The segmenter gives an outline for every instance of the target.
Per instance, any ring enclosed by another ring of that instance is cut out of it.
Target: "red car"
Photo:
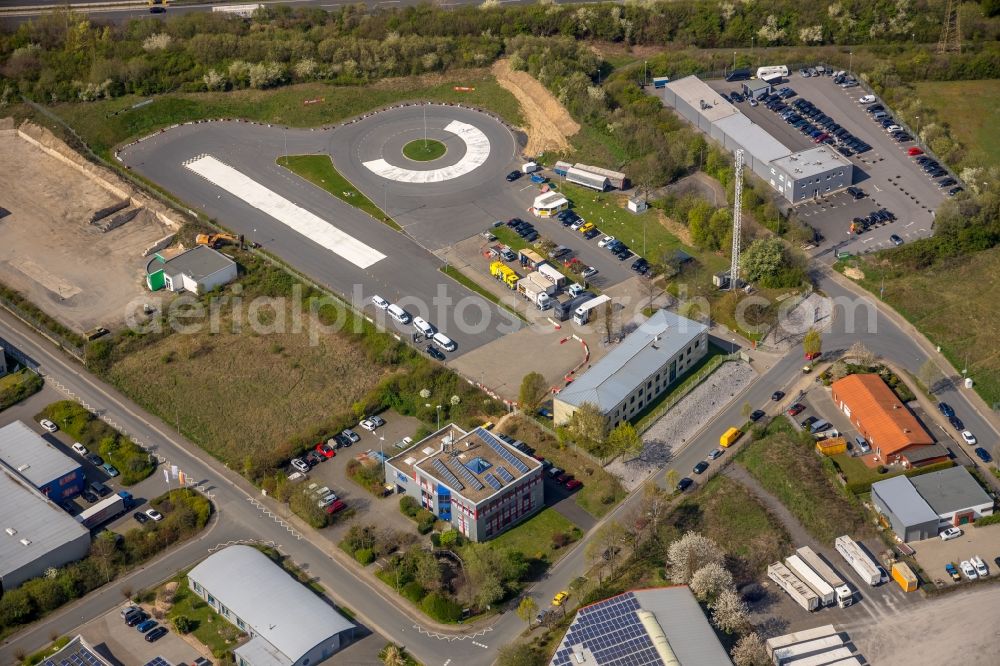
[[[573,479],[573,475],[568,473],[564,473],[559,475],[556,479],[558,483],[563,484],[567,483]]]
[[[821,352],[816,352],[809,354],[805,354],[805,359],[809,361],[811,361],[821,356]]]
[[[924,151],[920,148],[915,146],[908,149],[908,156],[915,156],[922,155]]]
[[[321,455],[328,459],[336,456],[335,450],[324,442],[320,442],[315,447],[315,451]]]
[[[342,501],[338,499],[336,500],[325,508],[326,513],[331,515],[336,513],[346,508],[346,504]]]
[[[787,414],[793,417],[797,415],[805,410],[805,406],[800,403],[795,403],[787,410]]]
[[[580,488],[583,484],[579,480],[575,479],[570,479],[566,484],[566,489],[571,491]]]

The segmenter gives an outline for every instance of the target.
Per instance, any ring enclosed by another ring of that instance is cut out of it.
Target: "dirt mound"
[[[519,102],[526,117],[528,142],[524,153],[528,155],[536,155],[547,150],[565,151],[570,149],[568,138],[576,134],[580,128],[567,111],[550,92],[528,73],[512,70],[507,59],[496,61],[492,70],[499,84],[512,93]]]
[[[844,271],[844,275],[849,278],[858,281],[863,280],[865,276],[863,272],[859,269],[855,267],[847,267]]]

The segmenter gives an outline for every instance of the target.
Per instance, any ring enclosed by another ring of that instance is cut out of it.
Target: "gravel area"
[[[635,489],[650,475],[668,463],[675,447],[680,447],[698,431],[755,378],[756,373],[746,362],[725,362],[711,376],[700,384],[664,415],[642,436],[645,446],[641,455],[625,462],[619,458],[607,465],[606,469],[620,478],[623,485],[630,491]]]
[[[806,332],[813,326],[822,331],[830,328],[832,321],[833,303],[831,299],[812,293],[793,309],[783,316],[779,315],[779,322],[763,341],[764,345],[784,351],[800,344]]]

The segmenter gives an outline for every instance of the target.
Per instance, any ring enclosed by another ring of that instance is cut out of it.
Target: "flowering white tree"
[[[722,564],[724,560],[724,554],[715,542],[693,531],[689,531],[668,546],[667,557],[670,578],[676,583],[688,583],[696,571],[708,564],[715,563]]]
[[[689,582],[689,587],[698,599],[711,603],[724,591],[733,589],[734,581],[732,574],[721,564],[717,562],[711,562],[695,571]]]
[[[749,626],[749,609],[738,593],[730,589],[722,592],[712,605],[712,619],[717,628],[726,633],[733,633],[744,629]]]
[[[764,641],[757,632],[752,632],[740,638],[735,645],[731,653],[735,666],[769,666],[771,662],[768,657]]]

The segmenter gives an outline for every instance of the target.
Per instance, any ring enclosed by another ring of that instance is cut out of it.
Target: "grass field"
[[[235,626],[218,615],[206,602],[188,588],[186,577],[182,576],[174,579],[177,584],[173,605],[167,615],[169,628],[173,629],[172,622],[177,616],[184,616],[190,620],[193,627],[191,633],[195,639],[207,647],[218,658],[235,647],[242,632]]]
[[[363,211],[375,219],[383,222],[397,231],[401,231],[401,227],[378,207],[337,171],[328,155],[297,155],[278,158],[277,164],[288,169],[297,175],[325,190],[337,198]]]
[[[940,345],[943,353],[955,368],[961,370],[968,363],[969,375],[975,382],[975,389],[988,405],[1000,405],[1000,356],[996,342],[995,323],[1000,316],[1000,302],[994,285],[1000,284],[1000,246],[992,249],[973,253],[960,259],[916,272],[883,270],[876,258],[867,257],[851,260],[866,276],[860,283],[877,297],[883,276],[885,280],[884,300],[927,336],[933,345]]]
[[[509,530],[490,542],[493,548],[508,548],[524,554],[528,558],[544,559],[550,563],[554,562],[567,552],[567,547],[555,548],[552,538],[557,533],[572,534],[576,528],[571,522],[553,509],[545,508],[528,520]]]
[[[113,147],[172,124],[201,119],[238,118],[298,127],[324,126],[357,115],[381,106],[407,100],[427,100],[446,103],[461,103],[491,110],[512,124],[519,125],[522,121],[520,107],[515,98],[498,84],[487,70],[466,70],[435,76],[387,80],[368,86],[336,86],[319,83],[304,84],[269,90],[243,90],[227,92],[169,94],[155,97],[152,103],[138,109],[129,107],[147,98],[132,96],[90,103],[59,104],[53,110],[74,128],[95,152],[107,156]],[[454,90],[455,86],[475,87],[475,91],[463,92]],[[303,104],[306,100],[323,100],[317,103]]]
[[[584,484],[575,494],[575,501],[586,511],[597,518],[602,517],[627,495],[617,478],[595,463],[590,458],[571,447],[567,448],[560,447],[556,439],[524,416],[505,420],[499,431],[526,442],[555,465],[571,473]]]
[[[939,119],[950,127],[952,133],[967,150],[980,162],[986,165],[1000,165],[1000,132],[996,131],[1000,123],[1000,80],[971,80],[963,81],[918,82],[914,84],[918,98],[937,111]]]
[[[862,509],[850,500],[842,489],[835,486],[831,474],[833,464],[814,453],[814,440],[795,431],[785,417],[778,417],[771,422],[766,436],[756,440],[738,454],[737,459],[769,492],[775,495],[813,536],[823,543],[830,543],[838,536],[846,533],[857,534],[866,530]]]
[[[769,563],[781,559],[791,547],[790,538],[782,525],[745,486],[723,475],[716,475],[699,492],[678,505],[668,520],[668,525],[679,535],[689,530],[695,530],[716,541],[738,564],[734,572],[739,579],[752,579],[763,573]]]
[[[447,148],[444,143],[431,139],[424,140],[418,139],[405,144],[402,149],[403,155],[409,159],[416,161],[431,161],[440,158],[447,152]]]

